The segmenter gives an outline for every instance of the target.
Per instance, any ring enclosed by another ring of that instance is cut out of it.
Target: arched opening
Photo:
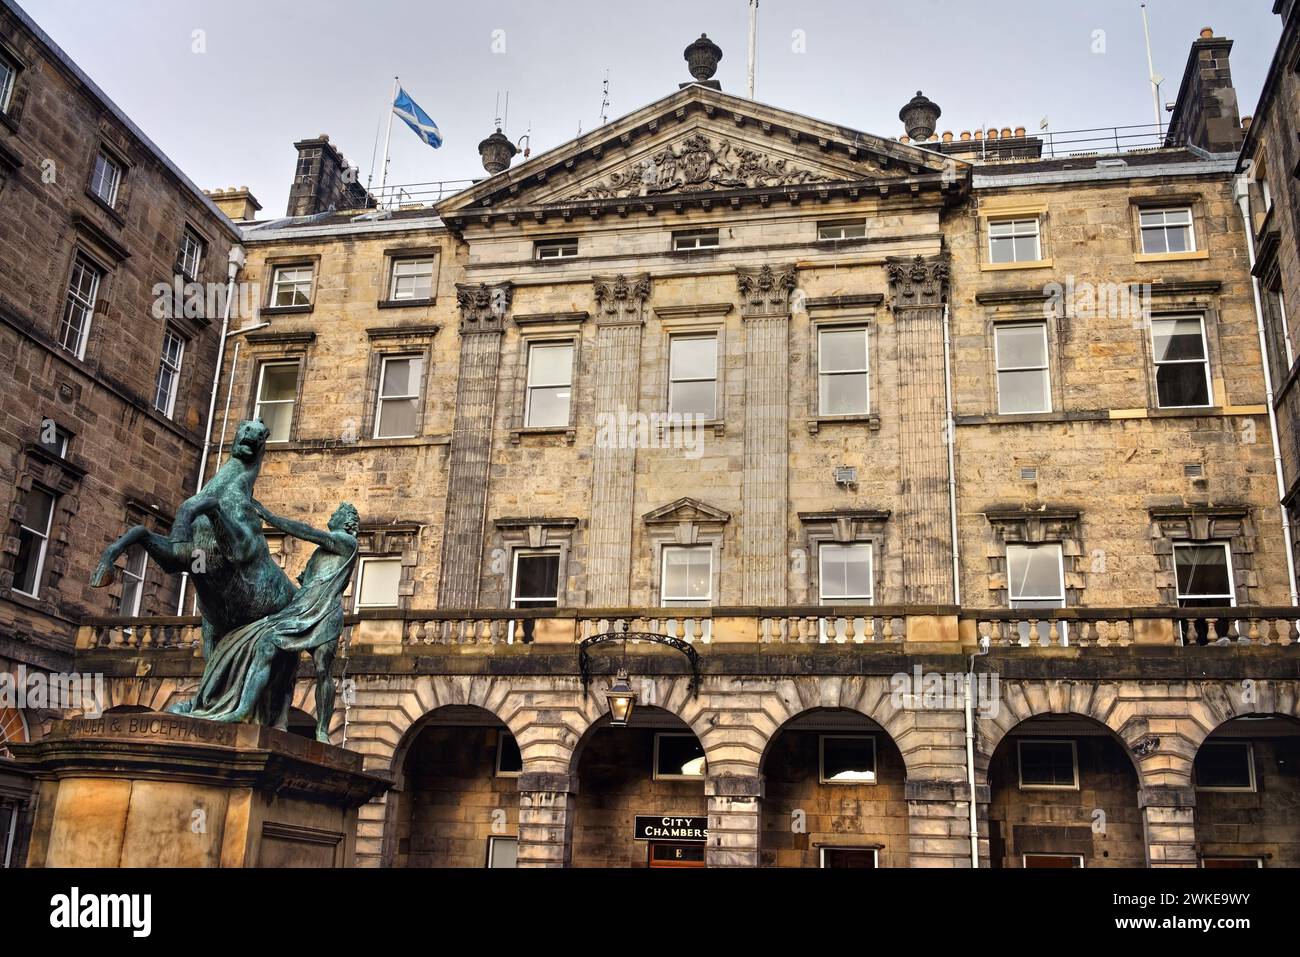
[[[386,856],[394,867],[515,867],[518,827],[518,779],[522,766],[519,749],[505,724],[492,712],[473,706],[451,705],[435,710],[409,732],[395,762],[397,785],[389,795],[391,846]]]
[[[1244,715],[1221,724],[1199,747],[1193,764],[1193,783],[1196,789],[1195,831],[1200,865],[1213,868],[1300,867],[1300,722],[1284,715]]]
[[[761,764],[765,786],[760,825],[760,865],[783,867],[904,867],[908,866],[909,826],[905,790],[906,769],[902,755],[889,734],[878,724],[859,712],[846,709],[815,709],[798,714],[780,727],[769,743]]]
[[[987,766],[991,797],[988,814],[990,867],[1004,868],[1144,867],[1146,863],[1145,837],[1138,802],[1138,772],[1123,742],[1111,729],[1090,718],[1074,714],[1046,714],[1030,718],[1013,728],[999,743]]]
[[[26,856],[26,848],[31,826],[31,795],[34,785],[30,774],[18,768],[6,747],[9,742],[22,743],[30,740],[30,734],[25,715],[18,708],[0,707],[0,868],[21,866]]]
[[[700,867],[704,865],[707,806],[704,784],[707,769],[704,751],[692,729],[678,717],[658,707],[637,705],[627,726],[611,727],[607,716],[591,726],[580,743],[574,758],[579,785],[575,801],[571,864],[575,867]]]

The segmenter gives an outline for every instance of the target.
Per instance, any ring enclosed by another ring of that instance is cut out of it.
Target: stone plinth
[[[37,742],[10,745],[19,763],[34,773],[39,781],[36,812],[27,865],[35,867],[339,867],[353,864],[358,807],[390,786],[387,780],[362,772],[362,755],[263,726],[224,724],[159,712],[56,721],[51,734]]]

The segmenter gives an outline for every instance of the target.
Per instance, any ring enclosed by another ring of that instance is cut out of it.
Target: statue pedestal
[[[164,713],[138,713],[56,721],[51,735],[31,743],[9,745],[19,763],[38,778],[37,806],[27,862],[30,867],[339,867],[353,864],[358,807],[390,787],[386,779],[362,772],[362,755],[267,727],[221,723]]]

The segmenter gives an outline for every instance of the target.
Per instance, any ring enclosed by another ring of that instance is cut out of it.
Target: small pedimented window
[[[1254,556],[1255,531],[1247,508],[1243,506],[1174,506],[1151,509],[1151,540],[1158,566],[1156,586],[1161,605],[1196,607],[1193,603],[1203,597],[1203,604],[1233,605],[1250,604],[1250,590],[1256,583]]]
[[[994,607],[1030,606],[1037,607],[1054,601],[1056,607],[1080,606],[1088,572],[1094,562],[1104,561],[1103,555],[1089,556],[1083,546],[1079,510],[1063,507],[1042,506],[1038,508],[994,508],[984,512],[990,528],[987,552],[989,573],[988,586]],[[1024,582],[1012,582],[1012,565],[1018,569]],[[1057,570],[1059,583],[1047,581],[1053,576],[1043,569]],[[1046,584],[1054,586],[1049,595]]]
[[[801,547],[793,557],[795,594],[803,589],[805,605],[836,604],[867,605],[881,602],[886,560],[886,531],[891,512],[876,510],[844,510],[798,513],[803,531]]]
[[[721,599],[721,569],[724,534],[731,517],[729,513],[687,496],[647,513],[643,517],[652,549],[652,602],[661,605],[672,604],[710,606],[724,603]]]

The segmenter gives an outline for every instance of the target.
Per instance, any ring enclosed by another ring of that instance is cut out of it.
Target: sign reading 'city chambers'
[[[636,815],[635,820],[635,839],[640,840],[665,841],[698,841],[702,842],[707,840],[707,817],[655,816]]]

